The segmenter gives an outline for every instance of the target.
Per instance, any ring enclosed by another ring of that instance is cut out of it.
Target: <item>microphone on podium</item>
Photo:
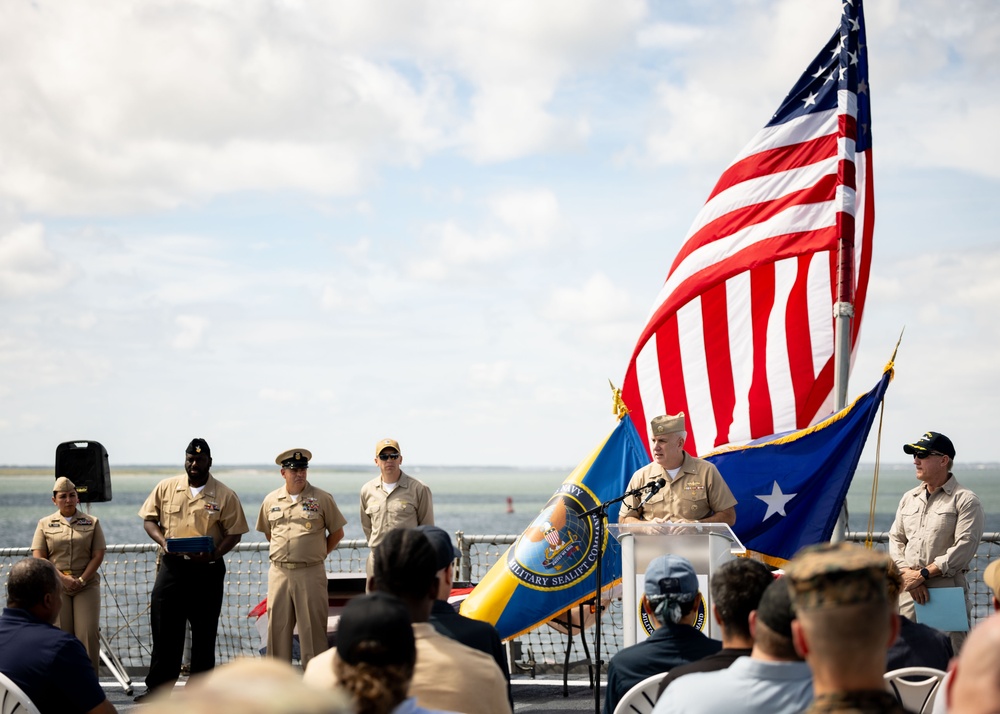
[[[666,479],[661,477],[649,485],[649,492],[641,503],[640,505],[644,505],[666,485]]]

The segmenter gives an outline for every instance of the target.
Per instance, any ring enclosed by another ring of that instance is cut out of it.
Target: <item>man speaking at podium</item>
[[[676,415],[656,416],[651,422],[653,462],[633,474],[626,491],[642,491],[622,501],[618,523],[661,522],[685,523],[702,522],[717,522],[734,526],[736,519],[735,505],[737,501],[715,466],[709,462],[689,455],[682,449],[686,439],[685,416],[683,412]]]

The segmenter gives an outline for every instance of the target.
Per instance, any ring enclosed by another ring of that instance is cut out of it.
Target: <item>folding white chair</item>
[[[941,682],[947,673],[937,668],[914,666],[897,669],[884,674],[884,679],[887,690],[907,709],[918,714],[924,714],[931,711],[936,696]]]
[[[615,708],[614,714],[650,714],[656,702],[656,696],[660,683],[668,673],[664,672],[646,678],[627,691]]]
[[[18,686],[5,675],[0,672],[0,714],[40,714],[37,708],[19,686]]]

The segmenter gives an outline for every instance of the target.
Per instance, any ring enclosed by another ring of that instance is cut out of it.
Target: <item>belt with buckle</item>
[[[309,567],[313,567],[317,565],[321,565],[324,561],[319,561],[311,563],[297,563],[277,561],[271,561],[272,564],[280,568],[293,570],[296,569]]]

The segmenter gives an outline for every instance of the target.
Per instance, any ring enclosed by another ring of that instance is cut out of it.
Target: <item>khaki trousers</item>
[[[324,562],[313,565],[288,569],[272,563],[268,574],[267,612],[268,616],[267,637],[267,654],[291,663],[293,635],[297,625],[300,645],[301,662],[303,669],[314,656],[328,649],[327,628],[329,605],[327,579]]]
[[[95,578],[81,590],[74,594],[69,594],[64,591],[61,592],[62,608],[55,624],[65,632],[75,635],[83,644],[97,674],[100,662],[99,628],[100,614],[100,590],[99,581]]]

